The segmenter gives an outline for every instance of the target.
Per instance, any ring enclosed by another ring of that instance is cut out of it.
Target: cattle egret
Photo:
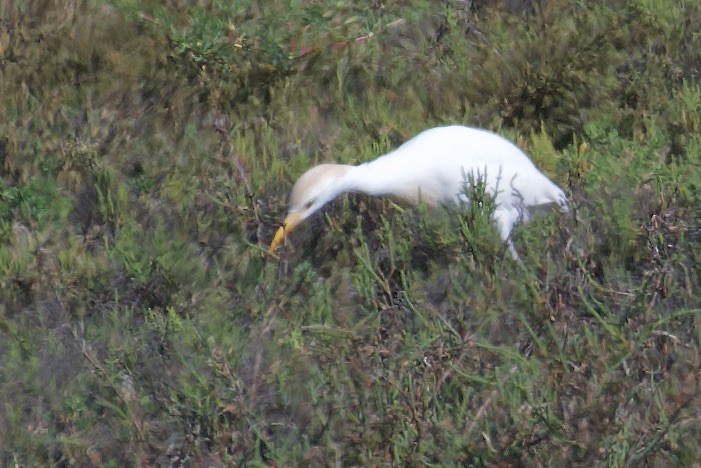
[[[349,192],[397,198],[415,206],[422,202],[432,207],[446,203],[469,203],[469,191],[464,189],[469,180],[482,180],[489,195],[494,196],[495,208],[491,218],[514,258],[519,259],[511,239],[512,228],[519,222],[529,220],[531,208],[555,204],[564,213],[569,211],[566,197],[562,190],[539,170],[522,150],[510,141],[501,136],[486,130],[455,125],[429,129],[419,134],[396,149],[373,160],[356,166],[337,164],[321,164],[311,168],[298,179],[290,192],[288,214],[272,240],[269,251],[272,253],[286,235],[300,223],[327,203],[342,194]]]

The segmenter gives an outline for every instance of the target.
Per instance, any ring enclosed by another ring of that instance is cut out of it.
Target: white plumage
[[[289,231],[328,202],[349,191],[377,196],[391,196],[415,205],[421,202],[433,207],[447,202],[468,203],[465,186],[470,177],[484,181],[488,193],[494,197],[495,207],[492,218],[495,225],[514,258],[519,258],[511,241],[511,231],[516,223],[530,219],[530,208],[554,204],[563,212],[568,212],[567,198],[561,189],[541,172],[521,149],[504,137],[485,130],[456,125],[429,129],[419,134],[396,149],[369,162],[355,166],[335,164],[321,164],[310,169],[297,180],[290,194],[288,215],[270,245],[271,253]]]

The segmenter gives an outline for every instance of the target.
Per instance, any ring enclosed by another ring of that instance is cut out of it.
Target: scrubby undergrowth
[[[691,465],[700,459],[701,231],[700,7],[697,1],[367,1],[64,1],[12,1],[0,7],[0,436],[1,466],[169,465],[173,466],[286,465]],[[344,196],[293,234],[276,260],[264,252],[285,210],[286,193],[297,176],[317,161],[359,162],[383,153],[426,127],[456,122],[491,128],[517,141],[571,195],[572,216],[547,215],[516,231],[524,266],[513,263],[479,209],[407,210],[387,200]]]

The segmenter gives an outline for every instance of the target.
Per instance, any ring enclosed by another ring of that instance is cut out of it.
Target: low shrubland
[[[700,5],[690,0],[592,1],[273,1],[19,0],[0,6],[0,408],[0,462],[3,466],[242,465],[690,465],[700,458],[701,257],[701,92]],[[488,222],[489,203],[429,212],[359,195],[344,196],[294,232],[276,259],[265,251],[285,212],[287,190],[308,166],[323,161],[358,163],[391,149],[424,128],[447,123],[461,123],[493,129],[519,143],[570,196],[571,214],[547,213],[515,232],[523,264],[513,262]]]

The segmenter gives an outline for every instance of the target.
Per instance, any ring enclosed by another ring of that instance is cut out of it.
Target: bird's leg
[[[513,244],[513,241],[510,236],[509,238],[506,242],[506,245],[514,260],[515,260],[520,263],[520,257]]]
[[[513,228],[520,218],[520,215],[517,210],[503,208],[495,210],[493,216],[496,226],[499,231],[501,239],[503,240],[512,256],[516,261],[520,261],[519,256],[513,244],[512,235]]]

